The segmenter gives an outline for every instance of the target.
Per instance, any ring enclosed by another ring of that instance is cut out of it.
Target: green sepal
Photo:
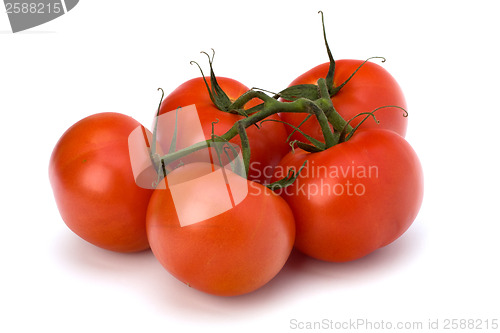
[[[324,147],[323,149],[314,145],[308,144],[300,141],[296,141],[294,142],[293,142],[297,147],[305,151],[312,153],[324,151]]]
[[[227,95],[220,86],[217,81],[213,68],[213,61],[215,54],[215,52],[212,48],[213,54],[211,58],[206,52],[201,52],[207,56],[209,61],[210,71],[210,86],[209,86],[205,76],[199,64],[195,61],[191,61],[191,64],[196,64],[200,70],[201,73],[211,100],[218,109],[222,111],[228,112],[230,111],[230,107],[232,103]]]
[[[329,59],[329,68],[327,74],[325,78],[327,87],[329,92],[330,92],[330,96],[333,96],[336,92],[334,94],[334,77],[336,65],[335,61],[333,57],[327,40],[325,27],[324,20],[324,15],[322,11],[318,11],[321,15],[322,21],[323,34],[325,45]]]
[[[227,95],[219,85],[216,78],[213,68],[213,56],[212,59],[209,61],[210,65],[211,88],[212,100],[217,107],[219,109],[223,111],[228,111],[232,103]]]
[[[178,107],[175,111],[175,118],[174,131],[168,153],[172,153],[176,151],[177,140],[178,134],[178,113],[179,109],[182,109],[182,107]]]
[[[300,98],[305,98],[311,100],[317,100],[320,96],[319,90],[317,85],[313,84],[300,84],[298,85],[290,86],[279,93],[278,95],[282,98],[289,101],[294,101]]]

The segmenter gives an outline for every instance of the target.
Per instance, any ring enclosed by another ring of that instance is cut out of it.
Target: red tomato
[[[178,130],[178,147],[181,139],[182,146],[186,147],[212,137],[212,125],[216,135],[222,135],[232,127],[234,123],[244,117],[239,115],[220,111],[213,103],[210,98],[203,78],[199,77],[188,81],[181,85],[166,97],[161,106],[160,115],[169,112],[174,112],[180,107],[195,104],[204,137],[193,135],[185,128]],[[250,145],[251,152],[250,165],[248,179],[263,183],[268,183],[273,173],[274,168],[289,150],[289,146],[286,141],[287,133],[283,124],[275,122],[266,122],[261,125],[247,128],[247,133]],[[229,98],[233,101],[250,89],[231,78],[218,77],[217,81]],[[159,125],[158,132],[158,139],[164,151],[168,151],[172,135],[171,131],[163,131]],[[240,137],[237,136],[230,142],[241,145]],[[247,107],[256,106],[258,101],[248,103]],[[269,118],[279,120],[279,116],[275,115]]]
[[[67,130],[56,144],[51,157],[49,167],[49,176],[56,202],[63,220],[72,231],[85,240],[104,249],[121,252],[131,252],[144,250],[149,247],[145,226],[145,218],[147,207],[152,191],[141,188],[136,185],[132,172],[128,146],[128,135],[141,124],[126,115],[115,113],[100,113],[82,119]]]
[[[416,217],[421,205],[423,194],[423,176],[420,162],[410,145],[399,135],[392,131],[380,129],[357,131],[350,140],[318,153],[310,153],[297,149],[287,155],[276,169],[276,179],[280,179],[291,170],[299,170],[303,163],[307,162],[294,184],[281,190],[281,194],[290,205],[296,221],[296,248],[308,255],[325,261],[340,262],[353,260],[364,256],[379,248],[389,244],[402,235],[410,226]]]
[[[153,193],[147,212],[147,231],[152,251],[161,264],[176,278],[189,286],[207,293],[224,296],[231,296],[245,294],[260,288],[278,274],[288,258],[294,243],[295,227],[291,210],[281,197],[262,185],[243,178],[228,170],[219,169],[213,172],[213,164],[191,163],[177,168],[167,176],[167,189],[162,190],[158,189]]]
[[[401,89],[396,81],[383,67],[371,62],[366,62],[347,84],[335,95],[331,99],[336,110],[346,121],[363,112],[370,112],[381,106],[395,105],[406,109],[406,102]],[[360,128],[382,128],[394,131],[404,137],[406,133],[407,123],[407,118],[402,116],[402,110],[395,108],[385,108],[377,111],[376,116],[380,123],[379,125],[371,118],[362,124]],[[358,60],[337,60],[334,75],[334,87],[341,85],[364,61]],[[325,63],[312,69],[295,79],[290,85],[307,84],[316,84],[318,79],[326,77],[329,67],[329,63]],[[322,133],[316,119],[311,116],[299,129],[318,140],[324,141]],[[298,113],[281,113],[281,118],[286,122],[297,127],[304,120],[307,115]],[[308,141],[302,134],[295,132],[292,136],[292,140]],[[363,117],[358,117],[350,123],[354,127],[361,121]],[[287,130],[290,134],[293,129],[287,125]]]

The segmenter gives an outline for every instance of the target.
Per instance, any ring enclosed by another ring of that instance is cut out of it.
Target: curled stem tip
[[[215,51],[212,47],[212,56],[210,56],[207,52],[203,51],[199,52],[207,56],[210,67],[212,68],[213,62],[215,55]]]
[[[387,58],[379,56],[375,56],[367,59],[355,69],[355,71],[341,84],[333,89],[331,96],[333,96],[339,92],[354,76],[367,62],[373,59],[382,59],[382,63],[383,63],[387,60],[385,59]]]
[[[158,120],[162,103],[164,98],[164,91],[161,87],[156,90],[161,92],[162,93],[158,107],[155,121],[152,136],[152,141],[150,147],[150,158],[152,163],[156,170],[159,170],[159,163],[157,159],[156,153],[157,147],[156,143],[157,141],[157,134]]]
[[[403,117],[408,117],[408,113],[407,110],[402,107],[394,105],[385,105],[387,106],[382,106],[377,108],[370,112],[363,112],[356,115],[350,119],[347,123],[348,124],[354,119],[358,117],[358,116],[365,115],[365,119],[364,117],[356,126],[353,130],[349,132],[345,138],[345,141],[349,140],[354,134],[358,129],[368,118],[373,117],[374,121],[378,124],[381,122],[375,117],[374,113],[379,110],[381,109],[388,108],[395,108],[399,109],[403,111]],[[341,134],[341,135],[345,135],[346,130],[344,129]]]
[[[156,113],[157,118],[155,123],[154,134],[156,134],[157,125],[158,119],[158,115],[159,117],[161,107],[164,97],[164,90],[162,88],[158,88],[157,91],[161,91],[162,94],[161,95],[160,101],[157,110],[157,115]],[[156,138],[156,136],[154,136],[154,141]]]
[[[157,89],[157,91],[161,91],[162,94],[161,97],[158,108],[157,112],[157,116],[159,115],[160,109],[162,103],[164,98],[164,94],[165,94],[163,89],[161,87]]]
[[[212,141],[215,141],[215,136],[216,138],[215,131],[215,126],[219,121],[219,120],[217,117],[211,124],[211,131],[212,129],[211,137]]]
[[[204,77],[204,74],[202,69],[198,62],[197,62],[193,60],[191,62],[190,60],[190,65],[196,65],[199,69],[203,77]]]

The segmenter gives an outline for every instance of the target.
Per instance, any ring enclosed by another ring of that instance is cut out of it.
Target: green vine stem
[[[157,144],[156,140],[157,136],[157,131],[158,119],[162,102],[163,102],[164,96],[164,91],[161,87],[156,90],[161,91],[161,97],[157,110],[152,137],[152,141],[150,145],[150,158],[153,165],[153,166],[157,172],[158,173],[160,166],[160,158],[157,152]]]
[[[311,84],[292,86],[271,97],[262,90],[249,90],[232,103],[218,84],[213,68],[214,51],[211,58],[206,52],[202,52],[208,57],[210,68],[210,78],[211,84],[210,87],[198,63],[194,61],[190,62],[197,65],[201,72],[208,92],[212,101],[217,108],[225,112],[235,113],[245,117],[235,123],[227,132],[220,136],[215,136],[212,128],[212,138],[199,142],[189,147],[176,151],[172,151],[161,157],[155,153],[151,156],[156,169],[160,167],[165,171],[165,166],[194,152],[209,147],[214,143],[227,143],[239,134],[241,141],[241,148],[245,169],[248,175],[250,160],[250,146],[246,131],[247,128],[253,125],[257,126],[271,116],[280,113],[306,113],[308,118],[315,116],[322,132],[324,143],[317,140],[309,140],[311,144],[296,142],[297,146],[311,152],[322,151],[342,142],[349,140],[362,123],[371,116],[376,119],[373,113],[379,109],[390,106],[381,107],[371,112],[366,112],[356,116],[367,115],[354,129],[350,124],[351,120],[347,121],[336,111],[331,98],[341,90],[367,61],[376,58],[380,58],[385,61],[384,57],[373,57],[366,60],[341,84],[335,88],[333,81],[335,70],[335,61],[330,50],[326,36],[323,12],[320,11],[322,22],[324,40],[330,62],[330,66],[326,77],[318,79],[317,85]],[[262,103],[245,110],[245,105],[253,99],[260,99]],[[289,101],[279,101],[279,96]],[[154,135],[156,138],[156,126]],[[298,126],[295,130],[299,130]]]
[[[255,98],[260,99],[263,103],[262,109],[236,122],[227,132],[220,136],[215,136],[208,140],[197,143],[189,147],[165,155],[160,159],[167,165],[198,150],[206,148],[213,142],[228,142],[236,136],[242,134],[244,129],[256,124],[275,114],[284,112],[299,113],[307,113],[315,115],[319,123],[325,139],[325,147],[320,147],[321,151],[336,144],[338,141],[329,126],[329,118],[339,120],[333,128],[343,128],[347,122],[334,110],[329,96],[314,101],[304,98],[300,98],[292,102],[282,102],[273,98],[262,91],[249,90],[237,99],[231,106],[232,109],[243,109],[247,102]],[[250,147],[246,144],[242,147],[245,164],[249,163],[250,152],[245,151]],[[324,110],[321,106],[325,106]]]
[[[246,132],[246,128],[244,126],[241,122],[237,122],[238,126],[238,133],[240,137],[242,151],[242,155],[245,167],[245,174],[248,175],[249,171],[251,150],[250,149],[249,140]]]
[[[326,79],[321,78],[317,81],[321,99],[317,100],[316,102],[325,112],[328,122],[332,125],[334,129],[337,133],[335,135],[334,144],[339,143],[338,139],[340,132],[344,129],[348,131],[352,130],[352,128],[349,124],[335,109],[331,100]]]

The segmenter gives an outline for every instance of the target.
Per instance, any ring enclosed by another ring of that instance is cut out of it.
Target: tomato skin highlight
[[[333,104],[338,113],[347,121],[362,112],[370,112],[382,106],[394,105],[407,109],[406,100],[399,85],[389,72],[379,65],[368,61],[338,93],[331,98]],[[361,125],[361,129],[382,128],[391,130],[404,137],[407,129],[407,118],[402,116],[402,110],[395,108],[386,108],[378,110],[375,115],[380,122],[378,125],[371,117]],[[341,59],[335,62],[334,87],[340,86],[364,62],[360,60]],[[290,85],[307,84],[317,84],[317,79],[326,77],[330,63],[325,63],[315,67],[296,78]],[[320,127],[315,119],[312,117],[299,127],[303,131],[318,140],[324,141]],[[299,126],[306,116],[302,114],[280,113],[282,120],[295,126]],[[302,134],[295,132],[292,136],[292,140],[308,141]],[[359,116],[350,123],[354,127],[364,118]],[[286,130],[290,133],[294,130],[287,125]]]
[[[112,112],[95,114],[81,120],[69,128],[58,141],[52,153],[49,165],[49,177],[58,209],[66,225],[75,233],[86,241],[104,249],[119,252],[135,252],[145,250],[149,248],[145,226],[145,219],[147,207],[152,191],[138,187],[134,179],[128,149],[128,135],[140,124],[132,118],[122,114]]]
[[[237,121],[244,118],[240,115],[221,111],[212,103],[203,78],[199,77],[185,82],[163,99],[159,114],[161,115],[167,112],[174,112],[178,108],[195,104],[203,132],[204,138],[193,135],[183,139],[182,145],[186,147],[207,139],[212,139],[212,126],[216,135],[221,135],[228,131]],[[282,123],[270,121],[255,126],[251,126],[246,130],[251,151],[250,164],[248,179],[264,184],[268,183],[273,173],[273,169],[290,149],[286,141],[287,131]],[[246,86],[235,80],[224,77],[217,77],[218,83],[228,96],[233,101],[249,90]],[[160,144],[170,137],[173,133],[163,133],[162,129],[158,127],[158,140]],[[229,141],[241,146],[241,137],[237,136]],[[247,103],[247,109],[261,102],[256,99]],[[279,115],[273,115],[268,119],[280,120]],[[168,144],[162,148],[168,152]],[[182,136],[183,130],[180,130],[178,134]]]
[[[230,183],[238,177],[248,184],[248,194],[242,201],[231,209],[220,214],[193,224],[181,226],[170,188],[154,191],[147,212],[147,231],[152,251],[161,264],[176,278],[187,285],[196,289],[210,294],[222,296],[234,296],[249,293],[263,286],[277,275],[287,260],[293,247],[295,232],[295,227],[291,210],[282,198],[260,184],[246,180],[231,172],[226,172]],[[192,173],[196,173],[201,163],[193,163],[182,166],[168,175],[170,183],[172,176],[181,179]],[[205,199],[215,203],[220,198],[212,196]],[[207,181],[204,186],[209,187],[215,185]]]
[[[402,235],[410,226],[416,218],[423,199],[423,175],[421,166],[417,156],[409,144],[399,135],[391,131],[380,129],[358,131],[350,140],[319,153],[308,153],[299,149],[289,153],[277,167],[275,178],[279,180],[288,169],[299,170],[304,161],[308,161],[295,183],[280,193],[289,204],[293,212],[296,224],[296,248],[307,255],[324,261],[341,262],[355,260],[391,243]]]

